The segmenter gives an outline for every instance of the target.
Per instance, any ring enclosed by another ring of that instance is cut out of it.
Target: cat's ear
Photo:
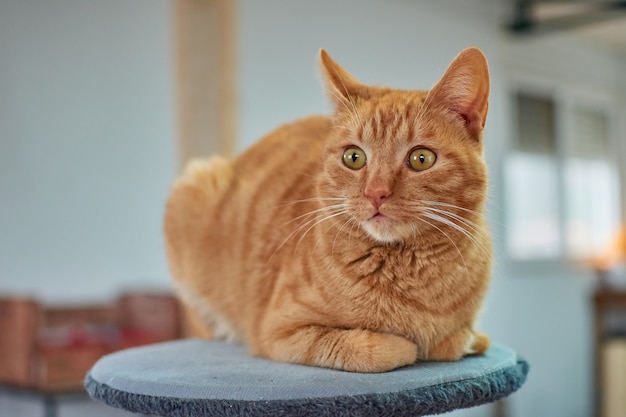
[[[364,91],[366,87],[358,81],[348,72],[333,60],[324,49],[320,49],[320,58],[322,74],[330,97],[333,102],[339,108],[344,107],[351,110],[353,104],[353,99]]]
[[[464,121],[471,136],[478,139],[485,125],[488,107],[488,99],[490,87],[488,64],[484,55],[479,48],[471,47],[463,50],[452,62],[439,82],[429,92],[427,101],[430,105],[441,106],[458,114]]]

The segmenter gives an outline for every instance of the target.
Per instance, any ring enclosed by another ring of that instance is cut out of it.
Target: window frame
[[[621,211],[620,222],[624,223],[624,213],[626,200],[624,162],[624,145],[620,144],[619,135],[621,125],[618,113],[618,99],[609,92],[596,89],[574,87],[566,82],[519,74],[510,74],[506,88],[507,112],[509,130],[502,160],[499,170],[502,180],[501,187],[502,215],[499,233],[503,241],[502,253],[507,269],[528,275],[562,274],[564,269],[573,269],[588,268],[578,259],[569,257],[567,253],[567,209],[564,203],[567,193],[564,174],[565,164],[568,154],[568,143],[573,131],[576,111],[581,109],[601,112],[606,116],[609,148],[612,157],[610,162],[617,168],[618,174]],[[505,174],[507,157],[516,152],[519,141],[517,130],[518,123],[517,94],[525,94],[533,97],[551,99],[554,104],[555,160],[557,175],[559,246],[559,255],[552,258],[540,258],[518,259],[512,257],[509,251],[508,242],[509,233],[508,226],[510,222],[506,194],[507,183]]]

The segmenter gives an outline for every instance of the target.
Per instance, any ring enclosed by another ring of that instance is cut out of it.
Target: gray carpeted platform
[[[454,363],[422,363],[381,374],[362,374],[282,363],[250,357],[245,347],[217,341],[193,340],[181,340],[125,350],[104,357],[96,363],[86,377],[85,386],[91,396],[111,406],[147,415],[192,417],[203,416],[417,416],[443,413],[454,409],[470,407],[498,400],[517,390],[525,381],[529,365],[510,348],[495,344],[484,356],[470,357]]]

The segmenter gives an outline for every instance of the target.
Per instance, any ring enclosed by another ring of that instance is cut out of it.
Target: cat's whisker
[[[314,249],[317,248],[320,243],[324,238],[328,232],[330,230],[334,227],[337,227],[338,222],[340,221],[336,219],[332,219],[332,224],[327,227],[320,235],[316,240],[315,242]],[[343,228],[346,222],[344,220],[344,225],[340,226]],[[332,250],[331,252],[331,259],[332,257]]]
[[[430,207],[420,207],[424,210],[436,213],[445,216],[449,217],[461,223],[465,226],[475,231],[479,231],[480,229],[479,225],[471,221],[464,217],[448,211]]]
[[[335,234],[332,245],[331,246],[331,259],[335,258],[334,257],[334,251],[335,245],[337,238],[341,233],[346,226],[348,223],[349,225],[349,219],[347,220],[345,220],[339,229]]]
[[[324,211],[328,211],[332,213],[336,213],[341,214],[346,212],[345,208],[341,207],[337,207],[331,208],[325,207],[317,213],[308,213],[299,217],[309,216],[313,215],[314,217],[305,221],[297,226],[280,244],[274,251],[271,255],[266,262],[266,264],[270,262],[273,258],[293,236],[305,229],[306,227],[315,222],[323,215]],[[289,223],[288,221],[285,225]],[[314,225],[310,227],[314,227]],[[310,230],[310,228],[306,231]]]
[[[481,213],[477,211],[469,209],[456,205],[442,202],[425,200],[417,200],[418,203],[421,203],[427,205],[439,206],[457,209],[463,211],[473,214],[477,215],[481,215]]]
[[[364,125],[363,121],[360,116],[356,107],[356,105],[352,97],[353,96],[348,96],[349,101],[353,109],[352,115],[356,120],[358,128],[359,127],[364,127]]]
[[[343,203],[339,203],[341,204],[338,204],[327,206],[313,210],[304,214],[295,217],[287,222],[284,223],[280,226],[284,226],[298,220],[302,218],[305,218],[311,216],[320,212],[342,208],[342,209],[348,206],[348,204]]]
[[[306,227],[309,223],[313,222],[318,218],[326,214],[333,214],[339,212],[347,212],[346,208],[342,205],[338,205],[330,207],[326,207],[323,209],[318,209],[306,214],[307,217],[311,217],[312,214],[314,217],[309,219],[303,223],[299,224],[297,228],[298,229]]]
[[[419,130],[422,125],[423,121],[422,120],[426,114],[429,109],[430,101],[429,97],[431,96],[429,94],[422,103],[414,120],[414,125],[413,127],[417,130]]]
[[[416,120],[420,120],[426,113],[430,108],[433,98],[431,94],[428,94],[424,100],[421,107],[420,108]]]
[[[461,251],[460,250],[452,238],[440,228],[434,224],[431,223],[427,221],[420,217],[418,217],[419,220],[434,228],[444,235],[451,243],[455,248],[460,257],[466,271],[467,272],[469,272],[467,265]]]
[[[475,232],[482,232],[483,227],[473,222],[467,218],[445,210],[440,210],[429,206],[431,205],[436,206],[445,207],[466,212],[466,213],[478,216],[482,215],[479,212],[462,207],[453,204],[445,203],[438,201],[418,200],[416,201],[425,205],[420,208],[434,211],[442,215],[445,215],[454,219],[462,223],[467,227],[471,229]],[[478,239],[474,238],[473,240],[475,245],[481,248],[482,252],[487,255],[493,251],[493,249],[488,249],[479,243]],[[491,239],[495,239],[493,235]],[[494,250],[498,253],[497,249]]]
[[[347,210],[343,210],[336,213],[327,216],[320,219],[310,226],[302,235],[298,241],[296,245],[296,249],[311,229],[320,224],[323,222],[341,215],[347,214]],[[316,218],[317,219],[320,217]]]
[[[343,103],[346,109],[352,117],[359,127],[363,127],[364,125],[356,107],[356,103],[354,102],[354,98],[350,95],[346,86],[342,78],[337,74],[339,79],[341,82],[345,95],[344,96],[334,91],[330,92],[337,98],[339,102]],[[346,103],[346,99],[350,106],[349,108]]]
[[[349,131],[350,133],[353,129],[348,126],[340,125],[333,125],[332,128],[335,129],[343,129]]]
[[[349,231],[348,240],[348,245],[350,248],[351,244],[351,236],[354,229],[354,228],[358,226],[358,222],[355,220],[353,220]]]
[[[337,239],[344,229],[345,228],[352,223],[357,223],[354,219],[350,217],[344,223],[339,229],[335,235],[331,249],[331,258],[334,258],[334,250]]]
[[[311,198],[296,200],[287,201],[277,206],[277,208],[284,207],[289,205],[301,203],[316,202],[337,201],[343,201],[346,199],[344,198],[336,197],[338,198],[330,197],[314,197],[312,198]]]
[[[460,232],[475,246],[480,250],[483,254],[488,256],[488,252],[477,240],[471,233],[460,225],[454,222],[449,219],[433,213],[426,211],[421,214],[430,219],[438,222],[444,225],[446,225]]]
[[[467,212],[468,213],[476,215],[482,215],[474,210],[472,210],[452,204],[440,202],[424,200],[418,200],[418,202],[422,203],[421,209],[433,212],[443,216],[446,216],[460,223],[468,229],[467,232],[471,231],[475,233],[480,233],[483,229],[481,226],[465,217],[449,211],[429,206],[430,205],[455,209]],[[471,233],[465,235],[478,247],[486,254],[491,251],[485,249]]]
[[[438,222],[448,226],[460,232],[464,235],[469,239],[472,239],[472,237],[466,229],[454,222],[447,218],[441,216],[437,214],[432,213],[428,211],[423,211],[422,215],[430,219]]]
[[[304,216],[309,216],[313,215],[313,218],[311,218],[298,225],[287,237],[283,243],[290,238],[295,234],[301,231],[311,224],[315,222],[324,215],[326,211],[330,212],[332,214],[345,212],[345,208],[339,207],[330,209],[324,208],[324,210],[321,210],[316,213],[308,213]]]

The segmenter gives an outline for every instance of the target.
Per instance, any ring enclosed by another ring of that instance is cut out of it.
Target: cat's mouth
[[[394,242],[398,240],[396,231],[397,223],[394,219],[378,211],[363,223],[363,228],[368,234],[379,242],[388,243]]]
[[[370,219],[371,220],[381,220],[388,217],[385,216],[385,215],[379,212],[375,213]]]
[[[393,222],[393,219],[392,219],[386,215],[378,211],[377,211],[373,216],[368,219],[368,223],[369,222],[376,224],[384,225],[385,224],[389,224]]]

